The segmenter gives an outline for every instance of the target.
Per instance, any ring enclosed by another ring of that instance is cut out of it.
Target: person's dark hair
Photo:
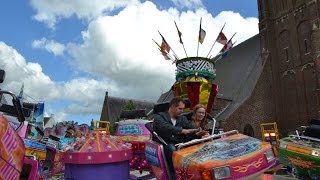
[[[174,97],[170,102],[169,107],[174,106],[174,107],[178,107],[180,102],[183,102],[181,103],[185,104],[184,100],[180,97]]]

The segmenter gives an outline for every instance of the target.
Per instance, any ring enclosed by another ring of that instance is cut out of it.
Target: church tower
[[[273,109],[274,118],[277,122],[280,129],[292,130],[301,125],[306,125],[311,118],[320,118],[320,36],[319,21],[319,12],[320,2],[316,0],[258,0],[260,41],[261,52],[269,52],[268,58],[262,59],[265,63],[264,71],[270,71],[270,85],[272,93],[272,103],[268,103]]]

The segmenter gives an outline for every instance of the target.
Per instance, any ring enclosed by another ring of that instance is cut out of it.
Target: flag
[[[161,47],[161,51],[165,51],[169,53],[170,52],[170,48],[166,41],[162,41],[162,43],[160,47]]]
[[[233,44],[231,38],[224,46],[224,48],[223,46],[224,51],[228,51],[233,47],[234,43]]]
[[[23,96],[24,87],[24,83],[23,83],[20,90],[19,95],[16,97],[21,100],[22,100]]]
[[[160,49],[159,49],[165,60],[170,60],[170,56],[169,58],[168,53]]]
[[[231,39],[230,39],[227,44],[225,44],[223,48],[221,50],[219,54],[222,56],[220,57],[224,57],[227,56],[228,53],[231,48],[233,47],[234,43],[233,44]]]
[[[168,43],[167,43],[165,39],[160,32],[159,33],[162,38],[162,43],[160,47],[161,49],[161,51],[167,51],[165,52],[169,53],[171,48],[170,47]]]
[[[206,35],[206,31],[202,29],[201,25],[202,17],[200,21],[200,26],[199,33],[198,42],[200,42],[202,44]]]
[[[232,39],[235,35],[237,33],[234,33],[234,34],[224,46],[220,52],[222,52],[222,55],[221,56],[225,57],[230,49],[232,48],[236,41],[233,43],[232,44]]]
[[[157,45],[159,47],[160,53],[164,56],[165,60],[170,60],[171,59],[168,54],[165,50],[166,49],[162,49],[162,47],[153,39],[152,39]]]
[[[216,40],[217,42],[221,44],[226,45],[228,41],[224,33],[222,32],[220,32]]]
[[[175,21],[174,21],[178,34],[180,43],[183,44],[182,37],[181,39],[182,34],[179,29]]]

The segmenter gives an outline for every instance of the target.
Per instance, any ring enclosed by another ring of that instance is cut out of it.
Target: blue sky
[[[227,23],[223,31],[229,38],[234,32],[238,32],[234,39],[239,43],[258,33],[257,0],[173,0],[161,1],[117,0],[90,0],[67,1],[63,3],[59,0],[32,0],[28,1],[6,0],[1,2],[0,9],[0,20],[2,24],[0,30],[0,68],[6,70],[7,74],[6,82],[0,87],[18,93],[23,82],[27,101],[38,100],[45,101],[45,109],[46,115],[54,114],[56,120],[73,120],[88,124],[92,118],[99,119],[106,90],[110,96],[150,101],[155,101],[163,91],[168,90],[174,82],[174,73],[175,67],[172,63],[163,59],[152,40],[161,41],[157,31],[160,30],[170,45],[182,59],[184,54],[178,39],[177,34],[173,21],[176,21],[181,32],[189,56],[196,55],[197,37],[200,17],[202,17],[202,27],[208,32],[204,43],[200,45],[199,56],[206,55],[223,24]],[[215,55],[222,47],[216,45],[211,55]]]

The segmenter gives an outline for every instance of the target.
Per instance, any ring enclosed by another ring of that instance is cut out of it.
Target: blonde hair
[[[197,104],[193,109],[192,119],[192,123],[194,127],[194,128],[198,128],[200,127],[204,130],[208,130],[208,121],[206,113],[204,117],[203,119],[204,120],[201,120],[200,124],[197,123],[196,114],[198,109],[202,108],[206,110],[205,106],[201,104]]]

